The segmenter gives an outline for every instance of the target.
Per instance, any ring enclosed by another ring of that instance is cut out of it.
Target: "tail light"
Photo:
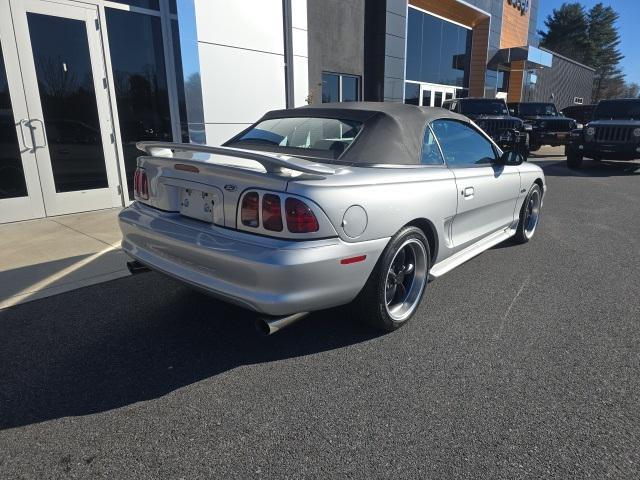
[[[320,230],[319,223],[311,208],[303,201],[294,197],[285,197],[284,194],[251,191],[242,196],[240,207],[240,224],[245,227],[257,228],[262,227],[263,231],[288,233],[292,234],[312,233]],[[285,221],[289,232],[285,232],[284,226]],[[284,213],[281,205],[284,201]]]
[[[258,227],[259,223],[259,196],[257,192],[251,192],[246,194],[243,198],[241,208],[241,221],[243,225],[251,227]]]
[[[306,204],[297,198],[288,197],[285,202],[286,218],[288,230],[293,233],[307,233],[319,231],[319,224],[314,214]]]
[[[264,194],[262,201],[262,220],[264,228],[271,231],[283,231],[283,222],[282,217],[280,196],[273,194]]]
[[[145,200],[149,199],[148,185],[148,181],[146,173],[144,169],[145,168],[137,167],[134,174],[134,191],[135,197]]]

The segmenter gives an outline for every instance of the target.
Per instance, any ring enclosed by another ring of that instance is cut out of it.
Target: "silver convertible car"
[[[138,148],[147,154],[138,158],[134,181],[136,201],[119,215],[124,251],[131,256],[130,271],[156,270],[205,291],[218,298],[257,312],[259,324],[269,334],[313,311],[348,304],[356,317],[385,332],[399,328],[414,315],[430,279],[435,279],[487,249],[510,238],[519,243],[530,241],[536,230],[545,189],[545,176],[538,166],[524,162],[516,152],[504,152],[468,118],[442,109],[392,103],[360,102],[317,106],[271,112],[220,147],[152,142],[138,143]]]

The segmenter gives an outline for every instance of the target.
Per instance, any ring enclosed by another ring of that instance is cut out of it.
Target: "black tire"
[[[583,156],[580,154],[570,149],[567,153],[567,164],[568,168],[573,169],[578,169],[582,167],[583,161]]]
[[[354,301],[349,305],[349,309],[356,319],[376,329],[386,332],[391,332],[403,326],[412,318],[420,303],[427,285],[430,262],[430,254],[429,243],[422,230],[416,227],[410,226],[402,229],[392,238],[380,257],[365,285]],[[407,293],[407,297],[411,297],[413,307],[401,318],[394,318],[390,312],[387,301],[389,275],[393,264],[397,262],[400,249],[415,248],[419,251],[421,245],[424,256],[424,263],[416,258],[413,271],[414,277],[409,288],[402,287],[402,292]]]
[[[521,208],[520,214],[515,236],[513,238],[514,243],[521,244],[527,243],[534,235],[537,228],[542,200],[542,190],[538,184],[534,184],[529,191],[525,199]],[[531,215],[533,213],[535,214],[535,219],[533,224],[530,223]],[[532,200],[534,203],[533,207],[537,210],[531,213],[532,204]]]

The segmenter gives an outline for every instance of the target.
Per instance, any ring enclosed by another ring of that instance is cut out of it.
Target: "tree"
[[[549,15],[545,21],[546,31],[540,31],[538,32],[542,38],[540,45],[544,47],[582,63],[586,61],[591,51],[591,45],[589,39],[589,27],[587,13],[584,8],[579,2],[573,3],[565,3],[558,9],[554,9],[552,15]]]
[[[615,24],[619,16],[611,7],[598,3],[587,12],[579,2],[565,3],[558,9],[554,9],[552,14],[545,21],[546,31],[538,31],[542,38],[541,46],[590,66],[596,70],[593,91],[593,102],[605,98],[612,98],[620,96],[625,87],[624,78],[619,66],[620,62],[624,57],[619,51],[620,37]]]
[[[640,85],[634,82],[625,85],[621,93],[620,98],[640,98]]]
[[[605,7],[602,3],[598,3],[589,11],[588,18],[589,30],[588,34],[591,44],[591,50],[585,62],[596,68],[596,76],[594,84],[593,98],[596,102],[602,98],[610,98],[612,91],[623,82],[624,76],[619,67],[620,62],[624,57],[619,51],[620,37],[615,24],[620,16],[609,6]]]

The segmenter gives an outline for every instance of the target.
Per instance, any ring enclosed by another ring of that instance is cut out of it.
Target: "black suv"
[[[526,124],[531,126],[532,130],[530,134],[530,151],[536,151],[543,145],[557,146],[569,144],[570,139],[570,132],[577,127],[577,122],[573,119],[562,116],[553,103],[509,103],[508,105],[511,113],[516,116],[522,119]]]
[[[584,156],[597,161],[604,159],[609,160],[633,160],[640,159],[640,99],[619,99],[617,100],[604,100],[599,102],[593,114],[593,120],[582,129],[573,131],[571,135],[571,143],[567,147],[567,163],[570,168],[578,168],[582,165]]]
[[[580,125],[586,125],[592,118],[596,105],[594,104],[589,104],[587,105],[572,105],[564,108],[560,111],[564,116],[570,118],[575,119],[578,124],[578,128],[581,128]]]
[[[516,149],[526,158],[528,157],[528,139],[527,130],[531,129],[525,125],[521,119],[510,115],[505,101],[501,99],[481,98],[463,98],[459,99],[448,100],[443,103],[442,108],[462,114],[470,118],[503,149],[507,150]]]

